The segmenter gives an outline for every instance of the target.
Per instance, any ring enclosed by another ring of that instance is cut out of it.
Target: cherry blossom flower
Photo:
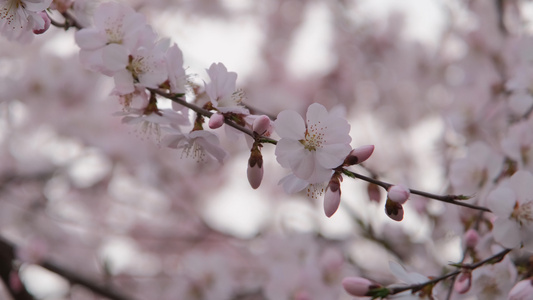
[[[45,20],[38,14],[50,6],[52,0],[2,0],[0,3],[0,33],[11,40],[28,41],[31,39],[32,34],[32,30],[41,30],[45,28]]]
[[[451,184],[454,189],[455,193],[470,195],[476,193],[480,194],[481,188],[486,188],[491,186],[490,183],[500,172],[502,167],[503,157],[495,152],[486,144],[482,142],[476,142],[469,146],[467,156],[456,160],[451,164],[449,177]]]
[[[236,86],[237,74],[234,72],[228,72],[227,68],[221,63],[213,63],[207,71],[210,78],[210,82],[205,84],[205,90],[210,99],[213,106],[223,113],[229,113],[229,112],[246,115],[250,113],[241,103],[245,94],[240,90],[236,90]]]
[[[135,12],[132,8],[124,4],[113,2],[108,2],[100,5],[94,12],[94,27],[84,28],[75,33],[75,40],[80,48],[80,59],[82,63],[86,68],[104,73],[105,75],[112,76],[114,72],[108,69],[102,58],[103,50],[111,46],[125,49],[117,50],[113,52],[125,53],[133,50],[138,47],[139,41],[141,38],[141,31],[150,31],[143,15]]]
[[[130,108],[127,112],[118,113],[114,115],[124,115],[122,122],[126,124],[134,125],[138,125],[138,129],[136,130],[142,138],[147,137],[153,137],[158,144],[161,140],[161,125],[188,125],[189,121],[187,117],[170,109],[159,109],[155,111],[147,113],[146,110]]]
[[[517,162],[519,168],[533,171],[533,119],[529,119],[517,123],[510,126],[507,133],[501,142],[502,150],[508,157]]]
[[[168,41],[165,40],[155,43],[149,39],[145,44],[131,51],[126,48],[119,45],[110,45],[105,48],[103,52],[103,61],[108,69],[113,72],[115,84],[114,92],[121,94],[127,94],[133,92],[137,86],[152,88],[156,88],[166,80],[168,76],[165,59],[165,53],[168,48]]]
[[[520,281],[513,287],[509,293],[508,298],[508,300],[529,300],[533,298],[533,278],[529,278],[524,280]]]
[[[488,195],[487,201],[487,205],[497,217],[493,224],[494,226],[493,231],[494,239],[506,248],[514,248],[522,246],[526,251],[533,251],[533,176],[530,172],[524,171],[518,171],[507,181],[502,183]]]
[[[475,296],[479,299],[490,300],[497,300],[504,299],[511,289],[512,288],[517,276],[517,271],[509,257],[505,257],[502,261],[496,264],[491,264],[485,265],[477,269],[472,272],[472,286],[466,295]],[[502,249],[498,247],[493,247],[493,253],[496,248],[500,250]]]
[[[185,134],[175,128],[168,129],[169,134],[163,137],[162,144],[172,148],[183,150],[182,156],[191,157],[200,162],[206,161],[206,155],[208,154],[216,159],[221,163],[223,162],[227,155],[227,152],[220,146],[220,142],[217,136],[211,132],[203,130],[195,130],[187,134]]]
[[[188,78],[183,67],[183,56],[182,52],[178,46],[174,43],[167,51],[165,59],[167,68],[169,85],[170,85],[170,91],[173,93],[181,94],[186,92],[186,87]]]
[[[333,113],[328,113],[325,107],[320,104],[316,103],[308,107],[306,121],[297,113],[293,111],[281,111],[274,125],[276,131],[281,138],[276,146],[275,153],[278,163],[285,168],[290,168],[295,176],[312,184],[322,183],[329,180],[333,172],[332,169],[341,165],[351,150],[350,144],[351,138],[349,134],[350,126],[346,120]]]

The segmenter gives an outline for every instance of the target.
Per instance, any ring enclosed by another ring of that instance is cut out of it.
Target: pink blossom
[[[316,103],[308,107],[306,123],[299,114],[293,111],[282,111],[278,116],[275,122],[275,130],[281,138],[278,142],[275,152],[278,163],[285,168],[290,168],[294,175],[299,178],[306,181],[310,184],[315,184],[327,181],[333,173],[332,169],[341,165],[351,149],[350,145],[351,139],[349,134],[350,126],[345,119],[341,118],[334,114],[328,113],[325,107],[320,104]]]
[[[130,7],[124,4],[113,2],[106,2],[97,7],[94,13],[94,27],[84,28],[75,33],[75,38],[76,42],[81,49],[80,54],[80,59],[86,68],[104,73],[109,76],[113,75],[113,70],[109,70],[107,64],[103,59],[103,50],[109,47],[115,47],[114,53],[128,53],[136,49],[139,45],[142,36],[141,31],[150,31],[143,15],[137,13]],[[127,56],[121,59],[127,60]]]
[[[182,149],[182,156],[191,157],[199,162],[205,162],[208,154],[216,159],[222,164],[228,153],[220,146],[220,142],[217,136],[209,131],[201,130],[196,130],[186,134],[180,132],[180,130],[172,129],[167,131],[167,132],[171,133],[163,137],[162,144],[171,148]]]
[[[11,40],[28,41],[31,37],[32,30],[43,30],[46,25],[45,19],[39,14],[50,6],[52,0],[0,0],[0,33],[4,36]]]
[[[530,172],[524,171],[518,171],[507,181],[502,183],[487,196],[487,205],[497,217],[493,224],[494,226],[493,231],[494,239],[505,247],[510,248],[522,247],[528,251],[533,251],[533,201],[530,196],[533,195],[533,176]]]
[[[186,92],[186,89],[188,77],[185,72],[185,70],[183,67],[183,55],[181,50],[175,43],[167,50],[165,59],[167,67],[168,76],[168,80],[170,85],[170,91],[173,93],[182,94]]]
[[[213,106],[223,113],[233,112],[234,113],[247,115],[249,112],[241,103],[244,97],[243,91],[236,90],[237,73],[233,72],[228,72],[227,68],[221,63],[213,63],[207,71],[211,82],[205,84],[205,88],[207,95],[208,95]]]
[[[520,281],[513,287],[509,293],[507,300],[529,300],[533,299],[533,279],[529,278],[524,280]]]
[[[36,34],[41,34],[45,32],[49,29],[51,22],[51,21],[48,15],[45,11],[44,11],[36,13],[44,20],[44,25],[40,24],[36,24],[37,26],[33,28],[33,33]]]

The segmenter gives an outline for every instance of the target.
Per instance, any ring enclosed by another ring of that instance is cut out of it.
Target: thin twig
[[[422,196],[428,198],[456,205],[462,206],[487,212],[492,212],[491,210],[485,207],[475,205],[459,201],[456,200],[461,199],[465,199],[465,196],[459,195],[438,195],[425,192],[413,189],[409,189],[410,193]],[[389,183],[385,182],[369,177],[353,172],[343,168],[342,171],[344,174],[352,178],[357,178],[377,185],[387,190],[394,185]]]
[[[77,284],[83,286],[88,289],[95,293],[112,300],[130,300],[134,298],[127,296],[121,292],[119,292],[103,284],[97,283],[97,282],[86,277],[80,275],[73,271],[64,268],[50,261],[42,260],[38,265],[56,274],[61,276],[67,280],[72,284]],[[11,242],[0,236],[0,247],[12,253],[15,253],[16,246]],[[11,259],[15,259],[14,254]],[[29,299],[27,298],[19,298],[22,299]]]

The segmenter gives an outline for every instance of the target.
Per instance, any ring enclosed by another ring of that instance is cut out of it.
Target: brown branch
[[[103,284],[97,283],[96,281],[80,275],[75,272],[64,268],[52,262],[43,259],[38,265],[66,279],[72,284],[78,284],[94,292],[95,293],[112,300],[131,300],[133,298],[115,290]],[[16,246],[11,242],[0,236],[0,274],[4,283],[4,264],[12,264],[15,259],[15,255],[14,255]],[[31,300],[35,299],[31,295],[23,297],[13,293],[9,284],[6,284],[13,296],[15,300]]]
[[[426,286],[430,285],[435,284],[443,280],[457,275],[461,273],[463,269],[473,270],[478,268],[486,264],[491,264],[499,262],[510,252],[513,250],[511,249],[505,249],[501,251],[486,259],[474,264],[452,264],[460,269],[449,273],[439,277],[433,279],[423,283],[417,284],[401,287],[389,288],[390,294],[395,294],[403,292],[409,290],[413,290],[413,292],[419,291]]]
[[[410,193],[422,196],[428,198],[452,204],[462,206],[487,212],[492,212],[491,210],[485,207],[479,206],[472,204],[466,203],[458,200],[468,199],[468,197],[461,195],[438,195],[425,192],[413,189],[409,189]],[[342,167],[342,172],[346,175],[352,178],[357,178],[377,185],[387,190],[394,185],[389,183],[385,182],[369,177],[350,171]]]

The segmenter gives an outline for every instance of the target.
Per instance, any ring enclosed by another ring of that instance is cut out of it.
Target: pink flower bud
[[[530,278],[520,281],[512,288],[508,295],[508,300],[528,300],[532,299],[533,291],[533,277],[530,277]]]
[[[375,285],[369,280],[365,278],[359,277],[348,277],[343,279],[342,283],[343,287],[350,295],[355,296],[361,297],[366,296],[372,287],[377,287],[377,285]]]
[[[337,186],[336,190],[335,190],[328,185],[328,186],[325,193],[324,202],[324,209],[325,213],[328,218],[332,216],[337,210],[340,204],[340,198],[341,192],[339,188]]]
[[[247,176],[250,184],[253,189],[257,189],[260,185],[262,181],[264,171],[262,167],[257,164],[253,166],[253,167],[249,165],[247,171]]]
[[[467,248],[471,249],[475,248],[479,241],[480,237],[477,231],[473,229],[469,229],[464,235],[464,242]]]
[[[334,173],[330,180],[326,189],[324,200],[324,209],[325,213],[328,218],[332,216],[337,210],[340,204],[340,198],[341,194],[340,185],[340,181],[342,177],[339,173]]]
[[[344,162],[344,165],[353,165],[361,163],[365,161],[370,157],[374,150],[374,145],[365,145],[352,150],[346,158]]]
[[[257,189],[260,185],[262,181],[263,175],[263,162],[262,155],[257,144],[254,144],[253,148],[252,148],[250,157],[248,163],[247,176],[250,184],[253,189]]]
[[[33,33],[36,34],[41,34],[47,31],[49,28],[51,24],[51,21],[48,15],[45,11],[43,11],[36,13],[44,20],[44,24],[42,28],[39,26],[34,27],[33,29]]]
[[[403,220],[404,213],[403,206],[399,203],[392,201],[388,198],[385,205],[385,211],[386,213],[392,220],[399,221]]]
[[[471,271],[469,270],[465,270],[459,274],[456,280],[454,285],[454,289],[457,293],[462,294],[468,292],[471,286],[472,278]]]
[[[222,114],[218,113],[214,113],[210,118],[209,123],[210,124],[208,124],[211,129],[216,129],[220,127],[224,124],[224,117]]]
[[[264,115],[257,117],[254,121],[252,125],[252,131],[260,135],[265,135],[265,133],[270,132],[272,128],[272,126],[271,121],[269,117],[265,115]]]
[[[394,185],[389,188],[388,193],[388,198],[392,201],[400,204],[404,204],[408,199],[410,195],[410,192],[408,188],[402,185]]]

